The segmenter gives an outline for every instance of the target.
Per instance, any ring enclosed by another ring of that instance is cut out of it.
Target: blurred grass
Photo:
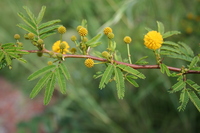
[[[164,75],[160,74],[159,70],[140,70],[148,77],[144,80],[138,80],[140,87],[136,88],[127,83],[126,88],[126,94],[123,100],[118,99],[116,93],[115,85],[111,83],[103,90],[98,89],[99,79],[95,80],[91,76],[103,66],[96,66],[92,69],[88,69],[83,65],[84,59],[66,59],[66,65],[71,73],[72,80],[67,82],[68,95],[64,96],[58,93],[58,101],[55,105],[51,106],[40,116],[34,118],[28,122],[19,124],[19,133],[29,130],[37,132],[37,127],[41,124],[45,125],[45,130],[50,133],[57,132],[61,133],[68,132],[76,133],[77,132],[105,133],[146,132],[150,133],[159,132],[180,132],[184,133],[191,132],[196,132],[200,129],[199,125],[200,116],[195,107],[190,102],[184,112],[177,111],[179,97],[175,94],[170,94],[166,91],[174,84],[175,79],[170,79]],[[117,48],[121,53],[123,58],[126,58],[126,49],[122,38],[127,35],[131,36],[133,41],[131,51],[133,62],[139,58],[147,55],[150,57],[146,60],[152,64],[156,64],[152,52],[143,46],[143,37],[146,32],[145,27],[149,27],[156,30],[156,21],[160,21],[164,23],[166,30],[181,30],[183,34],[169,39],[186,42],[194,49],[195,53],[198,53],[199,35],[200,24],[187,18],[187,14],[191,13],[196,16],[200,16],[200,12],[198,8],[200,4],[199,0],[181,0],[183,1],[175,0],[162,1],[160,0],[107,0],[99,1],[85,0],[81,2],[77,0],[60,0],[54,1],[42,0],[44,1],[37,0],[33,1],[21,0],[16,1],[12,0],[9,1],[1,0],[1,10],[0,33],[1,43],[10,42],[14,42],[13,36],[16,32],[22,35],[26,33],[15,25],[22,22],[19,18],[16,13],[20,11],[24,12],[22,6],[28,6],[36,15],[44,4],[47,8],[43,22],[55,19],[61,19],[63,25],[67,27],[67,32],[64,39],[73,47],[73,43],[70,40],[70,36],[76,33],[75,28],[80,24],[82,19],[86,19],[88,23],[89,37],[94,37],[97,33],[102,31],[104,26],[108,26],[112,27],[115,34],[115,39],[117,43]],[[24,57],[30,63],[24,64],[14,63],[11,71],[5,68],[0,71],[0,74],[17,85],[28,95],[33,87],[35,82],[29,82],[25,79],[34,71],[45,66],[48,59],[42,57],[38,59],[35,53]],[[46,47],[50,49],[53,43],[58,39],[59,35],[55,35],[45,40]],[[171,59],[165,59],[168,65],[181,67],[183,61],[175,61]],[[25,49],[34,49],[28,41],[24,40],[24,45]],[[190,77],[198,82],[199,80],[199,75],[191,75]],[[188,33],[186,29],[190,25],[193,29],[193,33]],[[107,47],[103,45],[96,49],[102,51]],[[107,42],[106,38],[102,37],[103,44]],[[181,24],[186,20],[185,24]]]

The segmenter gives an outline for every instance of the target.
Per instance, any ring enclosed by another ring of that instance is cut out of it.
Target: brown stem
[[[135,69],[160,69],[159,65],[139,65],[131,64],[123,62],[117,61],[113,61],[117,64],[120,64],[125,65],[131,67]],[[106,59],[93,56],[87,55],[78,55],[64,54],[63,57],[66,58],[91,58],[91,59],[103,62],[108,62],[108,60]],[[167,66],[170,71],[180,72],[182,71],[181,68],[171,67],[172,66]],[[187,70],[189,71],[185,72],[185,74],[200,74],[200,71],[191,70]],[[24,51],[31,53],[36,53],[40,50],[21,50]],[[47,53],[52,52],[50,51],[46,49],[45,49],[41,52]],[[56,52],[55,54],[57,54]]]

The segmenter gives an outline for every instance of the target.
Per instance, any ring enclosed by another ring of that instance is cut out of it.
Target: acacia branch
[[[114,60],[113,62],[117,63],[115,64],[120,64],[125,65],[131,67],[135,69],[160,69],[159,65],[139,65],[131,64],[127,63]],[[63,57],[66,58],[90,58],[94,60],[104,62],[108,62],[108,60],[106,59],[93,56],[89,55],[77,55],[67,54],[63,54]],[[31,53],[35,53],[40,52],[47,53],[52,52],[46,49],[45,49],[41,51],[39,50],[21,50],[23,51]],[[172,66],[167,66],[167,68],[171,71],[177,72],[181,72],[182,70],[181,68],[171,67]],[[189,71],[185,72],[185,74],[200,74],[200,71],[191,70],[187,70]],[[55,54],[57,54],[56,52]]]

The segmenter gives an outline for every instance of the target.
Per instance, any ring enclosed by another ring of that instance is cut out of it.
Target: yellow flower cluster
[[[88,59],[90,58],[86,59],[84,63],[86,67],[90,68],[94,66],[94,62],[93,59]]]
[[[66,32],[66,28],[64,26],[60,26],[59,28],[58,26],[58,33],[63,34]]]
[[[144,44],[147,48],[155,50],[160,48],[163,42],[163,38],[161,34],[159,32],[155,31],[149,31],[144,37]]]
[[[68,50],[70,47],[66,41],[62,41],[62,43],[59,39],[59,41],[57,41],[53,44],[52,49],[54,52],[65,54],[70,51]]]
[[[129,36],[125,36],[124,39],[124,41],[126,44],[130,44],[132,40]]]
[[[107,35],[110,33],[112,33],[112,29],[110,27],[106,27],[105,29],[104,27],[104,34]]]
[[[88,34],[88,30],[86,28],[82,27],[78,30],[79,35],[82,36],[86,36]]]

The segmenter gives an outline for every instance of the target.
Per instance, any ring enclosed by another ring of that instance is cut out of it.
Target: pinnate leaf
[[[125,87],[124,83],[123,74],[121,70],[119,68],[115,67],[114,68],[115,78],[117,90],[118,97],[119,99],[123,99],[125,91]]]
[[[44,104],[47,105],[50,101],[52,97],[54,89],[55,83],[56,78],[55,73],[52,73],[48,81],[47,80],[47,85],[45,89],[44,100]]]
[[[111,78],[112,74],[114,70],[113,66],[114,67],[112,64],[111,65],[110,63],[104,72],[100,82],[99,87],[101,89],[105,87],[105,84],[107,84]]]
[[[57,67],[54,65],[50,65],[48,66],[47,66],[31,74],[28,78],[29,81],[33,80],[44,74],[49,71]]]
[[[30,98],[34,98],[41,90],[45,85],[49,79],[52,73],[53,72],[49,72],[47,73],[37,82],[36,86],[35,86],[30,94]]]

